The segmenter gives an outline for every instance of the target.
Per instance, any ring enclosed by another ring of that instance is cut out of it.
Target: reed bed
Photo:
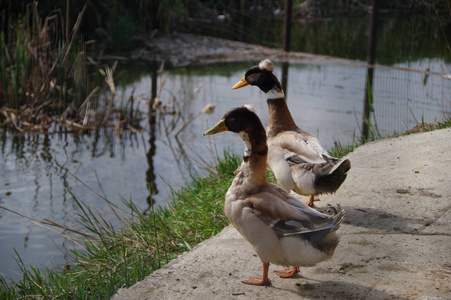
[[[81,10],[73,27],[69,29],[68,24],[60,10],[45,18],[39,17],[37,0],[28,5],[23,18],[16,20],[9,20],[9,26],[1,32],[0,45],[0,127],[4,127],[22,132],[36,131],[43,132],[66,130],[75,132],[98,129],[103,127],[122,128],[126,127],[132,129],[139,127],[140,113],[128,111],[134,108],[127,104],[134,101],[131,96],[126,103],[118,100],[114,82],[114,73],[117,63],[110,66],[103,66],[98,58],[96,61],[93,57],[101,57],[101,53],[96,53],[94,41],[84,41],[79,33],[81,24],[87,8],[87,4]],[[134,115],[134,119],[128,118]]]

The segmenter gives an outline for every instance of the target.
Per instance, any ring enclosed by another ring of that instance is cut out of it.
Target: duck
[[[212,135],[222,132],[228,131],[238,134],[244,142],[244,153],[242,163],[235,172],[235,177],[225,195],[224,210],[225,215],[237,230],[252,246],[254,250],[261,260],[263,265],[262,277],[253,277],[241,283],[253,285],[272,285],[268,273],[270,264],[285,266],[286,270],[274,271],[281,278],[293,277],[300,272],[300,267],[313,266],[320,262],[331,258],[339,242],[339,238],[336,233],[344,217],[345,211],[338,205],[330,208],[331,213],[322,212],[310,207],[277,185],[269,183],[266,179],[266,168],[268,152],[267,139],[265,128],[251,106],[246,105],[228,110],[219,122],[203,135]]]
[[[278,183],[287,191],[291,191],[304,196],[311,196],[307,204],[313,208],[316,195],[336,192],[345,180],[351,167],[350,159],[339,159],[329,155],[320,142],[314,135],[299,128],[296,124],[287,105],[284,92],[279,81],[273,72],[274,66],[270,59],[265,59],[256,66],[250,68],[239,82],[234,85],[231,89],[238,89],[250,85],[257,86],[265,93],[269,111],[267,131],[269,152],[268,157],[268,163]]]

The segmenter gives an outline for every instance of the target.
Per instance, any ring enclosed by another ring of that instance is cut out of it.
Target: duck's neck
[[[272,137],[283,131],[292,130],[296,129],[297,127],[291,114],[289,110],[284,96],[277,98],[270,98],[269,91],[267,94],[267,102],[269,111],[268,124],[268,137]]]
[[[249,184],[253,185],[255,187],[267,185],[266,176],[266,167],[268,148],[266,142],[266,135],[263,129],[263,134],[259,135],[249,135],[245,133],[240,134],[243,140],[245,145],[245,149],[243,157],[243,161],[240,167],[237,171],[237,175],[245,176]]]

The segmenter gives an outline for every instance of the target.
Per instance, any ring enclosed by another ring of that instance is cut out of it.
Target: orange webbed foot
[[[291,278],[295,276],[295,274],[299,273],[300,271],[301,270],[297,267],[294,267],[290,269],[286,269],[282,271],[274,271],[279,277],[284,278]]]
[[[269,264],[270,263],[263,263],[263,274],[262,278],[252,277],[248,280],[241,281],[243,282],[241,283],[252,285],[262,286],[271,285],[271,282],[268,276]]]
[[[255,277],[251,277],[249,280],[245,280],[241,281],[242,283],[251,285],[264,286],[271,285],[271,281],[268,279],[259,278]]]

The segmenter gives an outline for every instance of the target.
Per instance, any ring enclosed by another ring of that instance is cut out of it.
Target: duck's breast
[[[258,216],[254,214],[254,210],[246,200],[236,200],[228,206],[228,218],[237,230],[252,246],[257,254],[263,262],[268,262],[274,264],[287,266],[285,256],[284,258],[284,253],[277,235],[267,222]]]
[[[278,184],[282,186],[287,192],[294,188],[295,184],[292,175],[290,167],[287,161],[286,161],[283,149],[278,147],[270,147],[268,154],[268,164],[273,172],[277,180]]]

